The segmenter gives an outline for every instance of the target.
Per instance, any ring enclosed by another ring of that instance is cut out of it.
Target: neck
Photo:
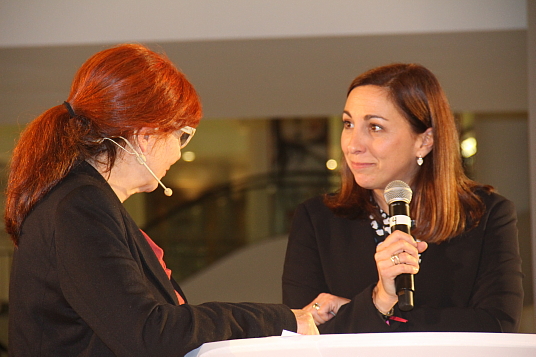
[[[107,165],[103,164],[98,160],[87,160],[87,162],[95,168],[103,177],[108,183],[121,202],[123,202],[135,193],[139,192],[134,185],[129,185],[128,177],[130,176],[126,169],[129,167],[122,159],[118,157],[113,167],[109,170],[107,170]]]
[[[376,202],[378,205],[384,212],[389,213],[389,207],[386,201],[385,200],[384,195],[383,197],[384,191],[382,190],[373,190],[373,197]]]

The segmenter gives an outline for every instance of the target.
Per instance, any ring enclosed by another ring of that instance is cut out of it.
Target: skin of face
[[[424,157],[431,149],[431,128],[421,134],[414,133],[408,122],[389,98],[387,90],[381,87],[373,85],[355,87],[350,93],[347,99],[342,117],[343,123],[343,128],[341,136],[341,146],[344,156],[357,184],[364,188],[372,190],[378,203],[383,209],[387,208],[382,194],[387,184],[394,180],[402,180],[410,185],[418,169],[417,158],[420,156]]]
[[[172,134],[169,134],[157,139],[156,135],[147,135],[140,141],[144,141],[143,145],[140,142],[140,147],[145,146],[145,153],[146,163],[160,180],[162,179],[172,165],[176,163],[181,157],[181,152],[179,139]],[[158,187],[158,183],[150,173],[146,172],[143,176],[145,178],[145,182],[140,185],[139,192],[150,192],[154,190]]]

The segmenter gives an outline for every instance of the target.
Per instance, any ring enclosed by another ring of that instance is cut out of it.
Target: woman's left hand
[[[322,324],[334,317],[338,312],[341,306],[347,304],[351,300],[341,297],[337,296],[327,293],[321,293],[309,304],[302,309],[311,313],[315,322],[317,326]]]

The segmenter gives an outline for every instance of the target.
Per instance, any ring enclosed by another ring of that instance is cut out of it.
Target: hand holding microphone
[[[389,183],[386,187],[384,193],[385,200],[389,206],[389,211],[391,232],[398,230],[410,235],[411,219],[409,215],[409,204],[412,198],[412,190],[404,181],[396,180]],[[395,280],[396,284],[396,293],[398,296],[398,302],[399,308],[403,311],[408,311],[414,308],[414,279],[412,274],[404,273],[397,276]],[[399,254],[395,254],[391,256],[392,263],[396,265],[401,263]]]
[[[427,244],[423,242],[417,242],[410,236],[411,220],[409,213],[409,206],[412,196],[412,192],[409,186],[402,181],[397,180],[388,184],[384,192],[384,196],[389,207],[391,234],[384,242],[377,247],[376,259],[380,278],[377,291],[375,291],[375,303],[378,309],[386,312],[398,301],[399,308],[403,311],[410,311],[414,306],[414,295],[415,289],[413,275],[419,271],[419,254],[427,248]],[[377,306],[380,299],[383,306]]]

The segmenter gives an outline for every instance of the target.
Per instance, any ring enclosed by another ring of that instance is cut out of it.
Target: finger
[[[393,242],[401,240],[405,241],[413,246],[417,247],[417,243],[415,239],[410,235],[401,231],[395,230],[397,231],[392,232],[384,241],[384,243],[390,244]]]
[[[420,264],[419,263],[420,258],[417,254],[417,256],[413,256],[413,255],[406,252],[404,252],[393,255],[390,259],[394,266],[401,265],[408,265],[418,269],[420,268]]]
[[[419,255],[416,251],[411,253],[403,251],[396,250],[392,252],[384,252],[375,254],[375,258],[378,271],[381,272],[387,270],[392,271],[392,273],[396,273],[397,269],[393,270],[394,266],[405,265],[410,265],[419,268]]]
[[[335,316],[336,316],[336,313],[330,310],[326,310],[328,309],[321,311],[318,312],[318,316],[323,320],[323,323],[327,322]]]
[[[329,297],[324,299],[319,300],[315,300],[313,304],[308,305],[304,310],[310,311],[317,324],[322,324],[332,319],[337,313],[333,311],[334,309],[338,310],[338,307],[334,307],[336,304],[336,300],[343,299],[329,294]]]
[[[388,268],[393,265],[406,264],[418,266],[418,265],[413,264],[418,262],[419,258],[419,249],[426,250],[426,244],[422,244],[415,246],[404,240],[397,240],[386,246],[377,249],[375,256],[376,261],[379,269],[384,268]]]
[[[427,242],[424,242],[421,241],[417,242],[417,248],[419,253],[421,253],[425,251],[428,247],[428,246]]]
[[[419,245],[413,245],[404,240],[395,240],[387,244],[382,244],[377,246],[376,253],[379,259],[378,260],[390,258],[393,255],[398,254],[404,252],[417,256],[419,252],[418,249]]]
[[[319,300],[314,301],[303,308],[304,311],[310,312],[317,326],[326,322],[327,321],[321,317],[323,316],[320,316],[320,309],[322,305],[322,304],[317,301]]]
[[[394,285],[394,281],[397,276],[404,273],[411,274],[417,274],[420,268],[418,262],[415,258],[408,254],[403,253],[398,256],[399,262],[397,265],[391,259],[377,262],[378,271],[380,279],[386,290],[392,292]]]
[[[411,265],[417,267],[419,267],[419,258],[417,254],[417,258],[411,254],[407,252],[402,252],[392,256],[390,260],[394,263],[394,265],[402,264]],[[398,264],[395,262],[398,261]]]
[[[349,299],[327,293],[320,293],[312,302],[303,308],[306,311],[310,312],[314,316],[317,323],[324,323],[328,321],[334,317],[337,313],[341,306],[346,304],[351,301]]]

